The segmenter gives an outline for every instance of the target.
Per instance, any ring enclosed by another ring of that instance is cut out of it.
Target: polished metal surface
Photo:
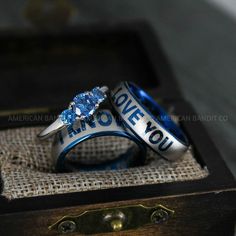
[[[41,132],[39,133],[37,137],[42,140],[43,139],[44,139],[48,138],[56,133],[60,130],[64,128],[65,126],[63,122],[62,122],[60,118],[57,118],[56,121],[55,121],[49,126]]]
[[[57,171],[64,171],[66,168],[66,157],[70,150],[74,148],[81,143],[92,138],[97,138],[101,136],[113,136],[126,138],[132,141],[136,147],[140,155],[130,149],[131,150],[125,150],[112,160],[107,163],[103,161],[101,164],[93,166],[88,166],[86,170],[117,169],[128,168],[130,164],[136,162],[136,158],[139,158],[140,163],[144,163],[146,156],[146,148],[135,136],[128,132],[128,130],[118,123],[116,117],[108,110],[99,110],[95,116],[92,124],[85,123],[84,121],[79,121],[74,123],[73,127],[63,129],[55,136],[52,148],[52,155],[56,165]],[[77,168],[77,170],[84,170],[84,165],[81,169]],[[76,167],[73,168],[76,170]]]
[[[159,154],[163,157],[169,160],[174,161],[185,153],[188,148],[187,143],[184,143],[167,130],[168,129],[155,120],[153,118],[147,110],[146,110],[144,105],[137,101],[138,100],[134,97],[129,88],[129,84],[126,82],[121,82],[115,89],[111,91],[112,103],[115,109],[122,118],[124,123],[126,124],[133,134],[141,140],[153,150]]]

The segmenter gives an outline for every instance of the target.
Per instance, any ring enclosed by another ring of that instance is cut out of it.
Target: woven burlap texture
[[[170,162],[161,158],[156,154],[149,150],[148,153],[148,164],[144,166],[114,171],[95,171],[85,172],[63,173],[55,173],[54,168],[54,163],[51,157],[51,139],[44,141],[40,141],[35,137],[43,127],[29,127],[25,128],[20,128],[4,130],[0,131],[0,159],[1,175],[3,186],[2,195],[9,199],[55,194],[112,188],[122,186],[132,186],[170,182],[181,181],[187,181],[205,178],[208,174],[207,169],[200,166],[193,156],[190,148],[182,158],[175,162]],[[99,145],[98,140],[95,145],[91,146],[91,153],[97,153],[94,151]],[[104,147],[104,139],[99,139],[100,145]],[[110,144],[113,148],[118,147],[127,145],[116,145]],[[112,137],[108,141],[113,142]],[[82,150],[88,150],[83,147]],[[118,142],[125,142],[123,140]],[[107,146],[107,140],[105,145]]]

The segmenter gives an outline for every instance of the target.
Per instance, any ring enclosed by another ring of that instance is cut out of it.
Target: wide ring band
[[[127,168],[129,167],[144,164],[146,156],[146,149],[145,145],[141,142],[133,135],[126,131],[121,122],[108,110],[100,110],[94,115],[94,119],[88,123],[84,121],[78,121],[72,126],[70,126],[58,132],[54,139],[52,150],[53,157],[56,162],[56,169],[60,171],[70,171],[74,169],[77,170],[92,170],[115,169]],[[76,146],[89,139],[94,138],[100,137],[102,136],[115,136],[127,138],[133,141],[139,149],[139,153],[138,157],[133,155],[132,150],[128,150],[117,158],[111,161],[96,165],[82,165],[76,166],[74,163],[70,165],[66,162],[66,158],[68,153]]]
[[[111,91],[111,101],[115,109],[121,117],[125,125],[131,130],[133,134],[141,140],[147,145],[154,151],[159,154],[166,159],[171,160],[175,160],[182,155],[188,148],[188,141],[186,137],[180,127],[174,123],[165,111],[157,103],[154,99],[143,90],[133,83],[129,82],[123,82]]]

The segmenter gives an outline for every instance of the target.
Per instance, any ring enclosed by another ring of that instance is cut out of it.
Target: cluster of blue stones
[[[101,91],[99,87],[95,87],[92,91],[88,92],[81,93],[75,96],[73,100],[72,106],[65,110],[60,114],[60,118],[65,125],[70,125],[74,123],[77,118],[87,119],[93,115],[95,111],[98,107],[101,102],[106,98],[106,94]]]

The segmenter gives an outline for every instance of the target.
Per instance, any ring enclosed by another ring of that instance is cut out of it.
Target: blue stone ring
[[[64,110],[54,122],[48,127],[38,134],[38,138],[43,139],[45,139],[55,134],[59,131],[68,126],[73,125],[76,120],[89,120],[98,108],[101,103],[106,100],[107,97],[106,92],[108,91],[108,87],[104,86],[102,87],[96,87],[91,90],[92,91],[87,91],[76,95],[73,99],[73,100],[69,105],[68,109]]]

